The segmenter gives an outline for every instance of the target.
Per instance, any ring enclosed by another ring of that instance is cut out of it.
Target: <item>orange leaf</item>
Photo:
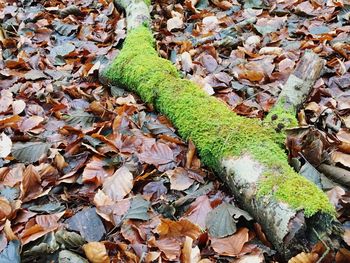
[[[37,197],[42,191],[43,190],[41,186],[41,179],[39,173],[38,173],[33,165],[29,165],[25,170],[23,174],[23,179],[21,185],[21,199],[24,203],[25,202],[29,201]]]
[[[195,240],[196,239],[200,236],[201,232],[201,230],[199,226],[193,223],[186,219],[181,219],[178,221],[173,221],[169,219],[161,219],[161,223],[157,228],[157,232],[159,233],[160,237],[179,238],[186,236],[188,236]]]
[[[107,252],[106,248],[104,244],[100,242],[90,242],[84,245],[83,244],[83,249],[87,258],[93,263],[109,263],[110,261],[110,259],[107,253]]]

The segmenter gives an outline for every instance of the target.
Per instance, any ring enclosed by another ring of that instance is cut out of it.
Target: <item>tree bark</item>
[[[309,245],[315,242],[312,229],[323,233],[330,229],[335,215],[334,210],[326,195],[312,183],[296,173],[288,164],[285,152],[276,141],[276,132],[268,126],[262,126],[259,121],[238,116],[220,101],[208,95],[199,87],[190,81],[181,79],[175,67],[168,61],[159,57],[154,48],[154,41],[150,28],[143,26],[149,22],[149,15],[147,6],[135,0],[117,2],[125,9],[133,10],[140,14],[134,22],[134,13],[127,12],[128,34],[122,50],[118,56],[104,72],[104,76],[113,83],[117,83],[138,94],[145,102],[153,104],[157,110],[169,118],[184,139],[191,139],[196,146],[203,162],[215,171],[229,187],[241,204],[263,227],[269,239],[283,256],[289,257],[301,250],[307,249]],[[148,12],[143,17],[141,12]]]

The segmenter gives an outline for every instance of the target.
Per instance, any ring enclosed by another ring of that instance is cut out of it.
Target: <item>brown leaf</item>
[[[0,112],[6,112],[11,104],[13,103],[12,92],[11,92],[8,90],[2,90],[0,94]]]
[[[60,212],[60,213],[45,215],[40,215],[35,218],[35,224],[27,228],[22,232],[20,236],[22,245],[24,245],[41,237],[52,231],[53,231],[59,227],[58,220],[62,217],[65,212]]]
[[[173,170],[170,170],[166,172],[166,174],[170,179],[170,188],[174,190],[182,191],[189,188],[193,183],[194,181],[193,179],[189,178],[188,172],[183,168],[182,167],[178,167]]]
[[[39,173],[38,173],[33,165],[29,165],[24,171],[23,178],[21,185],[21,197],[20,197],[23,202],[26,202],[36,198],[37,197],[42,193],[41,179]]]
[[[174,238],[180,238],[186,236],[188,236],[195,240],[199,237],[202,231],[201,231],[200,227],[186,219],[181,219],[178,221],[173,221],[169,219],[161,219],[161,223],[157,228],[156,230],[162,239],[163,237]]]
[[[181,262],[190,263],[197,263],[199,262],[201,258],[200,253],[198,246],[192,247],[193,243],[193,239],[189,238],[191,237],[186,236],[185,242],[184,242],[181,255]]]
[[[340,248],[336,255],[335,260],[336,263],[346,263],[350,262],[350,251],[344,248]]]
[[[243,70],[239,75],[240,78],[247,79],[253,82],[257,82],[261,81],[264,77],[264,73],[260,71],[250,70]]]
[[[164,238],[159,240],[155,240],[155,239],[153,236],[148,242],[148,244],[154,247],[157,247],[165,256],[168,260],[175,260],[179,258],[180,256],[181,249],[180,242],[175,239],[168,238]]]
[[[44,118],[39,116],[32,116],[24,120],[23,121],[19,127],[21,132],[26,132],[31,130],[36,127],[42,122],[43,122]]]
[[[172,151],[168,145],[166,144],[157,142],[150,147],[145,147],[139,156],[140,161],[147,163],[152,164],[156,166],[164,165],[175,162],[174,161],[174,156]]]
[[[104,244],[100,242],[90,242],[84,245],[83,244],[83,249],[87,258],[93,263],[109,263],[110,261],[106,248]]]
[[[202,59],[202,63],[205,68],[206,68],[209,73],[211,73],[215,71],[218,65],[218,63],[214,57],[210,55],[203,55]]]
[[[105,179],[102,190],[113,200],[116,201],[123,199],[131,190],[133,186],[133,176],[128,169],[124,166],[122,166],[111,176]]]
[[[187,210],[187,214],[186,218],[192,222],[198,225],[203,229],[205,229],[206,225],[206,218],[209,212],[213,210],[213,209],[210,204],[209,197],[208,199],[207,195],[204,195],[199,197],[191,204],[189,209]]]
[[[91,160],[86,166],[83,172],[82,177],[82,181],[85,183],[93,183],[97,186],[99,186],[104,182],[105,178],[112,175],[113,173],[113,168],[108,167],[106,168],[103,167],[108,166],[104,160],[98,157],[94,156]]]
[[[216,252],[220,255],[227,256],[234,256],[238,255],[241,251],[244,245],[249,239],[249,233],[248,235],[249,230],[246,228],[240,228],[235,234],[228,237],[222,238],[210,238],[211,240],[211,245],[215,252]]]
[[[341,164],[350,168],[350,155],[348,154],[343,153],[338,151],[336,151],[332,153],[331,158],[333,162],[337,163],[341,163]]]
[[[292,258],[287,262],[290,263],[316,263],[318,261],[319,255],[318,257],[317,253],[309,253],[301,252],[301,253]]]
[[[12,212],[12,208],[10,204],[6,198],[2,197],[0,197],[0,223],[5,221],[11,214]]]

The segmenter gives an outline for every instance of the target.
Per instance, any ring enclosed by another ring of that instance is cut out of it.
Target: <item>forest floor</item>
[[[158,114],[135,95],[117,86],[104,86],[99,80],[99,69],[117,55],[127,34],[125,16],[109,0],[28,0],[18,1],[8,0],[0,2],[0,153],[0,262],[186,262],[283,262],[269,242],[259,224],[246,212],[240,209],[234,198],[212,172],[203,167],[192,142],[183,141],[166,118]],[[197,83],[211,95],[220,99],[239,115],[263,119],[272,107],[282,86],[306,49],[312,50],[328,62],[298,115],[300,126],[289,130],[286,144],[291,162],[301,174],[313,181],[327,193],[345,230],[340,251],[333,251],[332,245],[320,240],[309,253],[301,253],[289,262],[350,262],[350,193],[347,189],[350,185],[350,25],[350,3],[344,0],[282,1],[268,1],[250,0],[240,4],[234,0],[220,1],[193,0],[184,2],[162,1],[152,3],[152,18],[159,54],[173,62],[185,77]],[[332,180],[316,181],[319,167],[327,167]]]

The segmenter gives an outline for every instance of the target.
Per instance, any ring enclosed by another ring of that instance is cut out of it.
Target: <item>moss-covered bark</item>
[[[311,227],[327,228],[334,215],[334,209],[325,194],[312,183],[296,173],[287,163],[287,157],[284,151],[280,146],[278,138],[273,128],[263,125],[257,120],[244,118],[235,114],[224,104],[218,100],[206,94],[200,87],[188,80],[181,79],[174,65],[167,60],[160,58],[154,48],[154,40],[151,32],[148,27],[141,25],[135,28],[130,29],[122,50],[118,56],[107,69],[104,74],[107,79],[122,85],[138,94],[145,102],[153,104],[157,110],[167,116],[177,128],[180,135],[185,139],[191,139],[196,146],[203,162],[217,172],[235,194],[245,208],[263,225],[270,239],[282,253],[290,253],[290,245],[300,249],[300,240],[305,240],[309,223],[313,222]],[[299,218],[311,218],[307,223]],[[324,218],[324,222],[318,221],[314,218]],[[300,225],[296,231],[294,223]]]
[[[295,209],[304,209],[306,216],[311,216],[318,212],[333,213],[333,209],[324,193],[311,183],[296,173],[288,164],[285,152],[273,141],[274,131],[266,127],[262,128],[257,120],[240,117],[231,111],[222,103],[216,99],[209,96],[191,81],[181,79],[175,67],[168,61],[159,57],[153,46],[153,37],[148,28],[142,26],[129,33],[121,53],[108,69],[105,74],[109,79],[122,84],[139,94],[144,101],[155,105],[157,109],[168,117],[177,128],[181,136],[186,139],[191,138],[197,147],[204,163],[218,172],[222,160],[228,157],[237,156],[248,153],[264,165],[264,173],[265,177],[259,184],[258,195],[272,195],[277,199],[287,203]]]

